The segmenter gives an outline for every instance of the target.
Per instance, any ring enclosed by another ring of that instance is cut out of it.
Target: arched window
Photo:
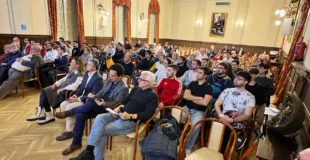
[[[154,37],[157,44],[159,41],[159,18],[160,8],[159,4],[157,0],[151,0],[149,4],[148,13],[148,18],[147,35],[148,43],[154,43]]]

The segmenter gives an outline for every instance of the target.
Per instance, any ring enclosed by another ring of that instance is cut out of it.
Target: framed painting
[[[225,34],[225,30],[227,21],[228,14],[226,13],[212,13],[211,22],[210,32],[209,36],[212,37],[221,37],[223,38]]]

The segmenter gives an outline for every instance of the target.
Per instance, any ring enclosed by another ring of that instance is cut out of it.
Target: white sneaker
[[[45,119],[46,115],[45,117],[44,109],[40,108],[42,107],[38,107],[37,106],[35,115],[32,116],[26,119],[28,121],[34,121],[40,119]]]
[[[46,124],[52,122],[56,121],[55,120],[55,119],[51,112],[46,112],[46,118],[43,120],[39,120],[38,123],[40,125]]]
[[[191,153],[191,149],[187,148],[186,149],[186,157],[190,155]]]

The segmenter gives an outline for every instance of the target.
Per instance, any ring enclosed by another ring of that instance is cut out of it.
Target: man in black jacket
[[[134,132],[137,120],[145,121],[152,117],[158,105],[158,98],[156,93],[152,90],[151,86],[154,82],[155,78],[154,74],[149,71],[143,71],[139,78],[139,87],[134,88],[130,93],[128,97],[124,100],[122,105],[114,109],[115,114],[113,113],[109,113],[101,114],[97,116],[92,128],[88,141],[88,145],[85,150],[81,153],[75,158],[71,158],[70,160],[78,160],[82,159],[85,160],[94,159],[98,159],[102,160],[104,158],[104,154],[107,136],[114,136],[128,134]]]
[[[72,53],[72,57],[80,57],[81,55],[80,50],[78,46],[78,41],[73,41],[73,48]]]

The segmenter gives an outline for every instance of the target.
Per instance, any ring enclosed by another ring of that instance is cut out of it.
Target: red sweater
[[[183,85],[182,82],[176,79],[171,79],[166,78],[162,79],[160,83],[154,89],[157,94],[158,94],[158,98],[160,103],[162,102],[165,105],[169,105],[176,101],[177,100],[181,98],[182,93],[182,89]]]

